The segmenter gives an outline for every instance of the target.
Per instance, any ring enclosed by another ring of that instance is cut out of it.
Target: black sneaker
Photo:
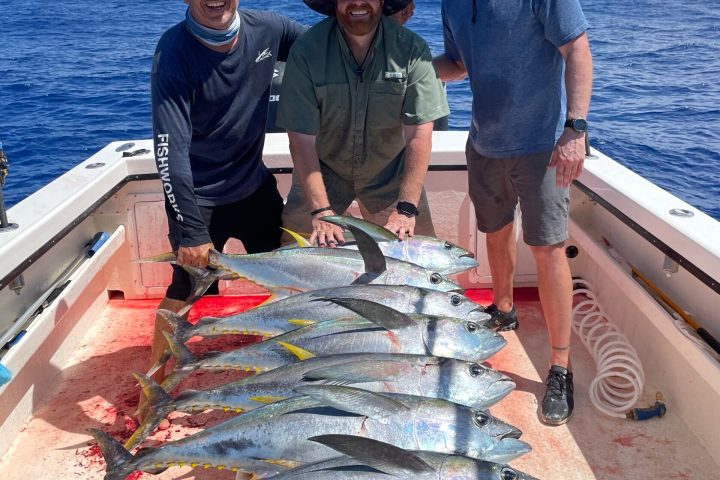
[[[552,425],[561,425],[567,422],[571,416],[574,408],[573,391],[573,375],[567,369],[557,365],[553,365],[550,369],[546,383],[547,389],[543,398],[541,408],[541,419],[545,424]]]
[[[514,306],[512,308],[509,312],[503,312],[499,310],[495,304],[491,304],[483,310],[492,317],[486,322],[485,326],[496,331],[508,331],[517,329],[519,325],[518,323],[516,310]]]

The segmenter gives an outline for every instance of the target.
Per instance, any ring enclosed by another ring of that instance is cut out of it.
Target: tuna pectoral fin
[[[122,445],[105,432],[97,429],[89,429],[88,431],[93,435],[107,464],[104,480],[124,480],[135,468],[131,465],[133,457]]]
[[[394,361],[383,361],[372,360],[368,361],[356,361],[349,363],[320,368],[308,371],[303,376],[304,379],[311,380],[321,380],[335,382],[341,382],[346,384],[375,382],[378,381],[393,381],[397,379],[399,375],[408,370],[408,364],[400,360]]]
[[[126,442],[124,446],[128,451],[141,443],[147,436],[151,434],[162,420],[170,413],[174,410],[173,399],[152,379],[144,374],[134,374],[134,376],[138,381],[148,401],[147,408],[144,414],[144,419],[132,435]]]
[[[321,220],[348,229],[350,225],[363,232],[377,242],[388,241],[399,241],[398,237],[392,232],[381,226],[360,218],[349,216],[334,215],[322,217]]]
[[[370,300],[358,298],[349,298],[333,297],[331,298],[320,298],[312,300],[314,301],[329,301],[342,306],[354,312],[368,320],[380,326],[389,330],[393,330],[411,326],[415,324],[414,320],[407,315],[384,305]]]
[[[365,265],[365,272],[371,277],[377,276],[386,271],[387,267],[385,257],[375,240],[365,232],[352,225],[348,225],[348,229],[352,232],[357,242],[358,250],[362,257]]]
[[[312,386],[300,386],[293,390],[299,394],[311,397],[321,402],[325,405],[333,407],[343,411],[349,412],[380,420],[388,416],[409,412],[409,408],[401,402],[385,395],[351,387],[331,385],[314,385]]]
[[[311,441],[322,444],[359,461],[366,465],[388,474],[406,478],[409,474],[418,475],[436,473],[435,469],[420,458],[416,454],[390,444],[368,438],[350,435],[328,434],[309,438]]]

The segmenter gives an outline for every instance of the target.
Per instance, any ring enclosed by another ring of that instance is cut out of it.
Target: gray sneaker
[[[516,310],[514,306],[512,308],[509,312],[503,312],[499,310],[495,304],[491,304],[483,310],[492,317],[486,321],[485,326],[496,331],[508,331],[517,329],[519,325]]]
[[[565,368],[554,364],[550,369],[546,383],[547,388],[542,402],[540,415],[543,422],[549,425],[561,425],[567,422],[573,413],[574,405],[574,399],[573,374]]]

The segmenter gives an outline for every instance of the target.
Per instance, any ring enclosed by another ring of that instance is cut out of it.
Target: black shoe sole
[[[559,426],[563,425],[569,421],[572,417],[574,412],[571,412],[569,416],[561,421],[556,423],[551,422],[547,421],[542,417],[544,416],[540,415],[540,419],[543,424],[549,426]]]
[[[497,331],[510,331],[515,330],[519,327],[519,323],[520,322],[516,321],[508,325],[502,326],[497,329]]]

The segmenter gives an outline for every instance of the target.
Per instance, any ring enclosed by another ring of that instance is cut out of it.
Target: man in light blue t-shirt
[[[515,263],[514,219],[517,203],[521,208],[524,241],[530,246],[537,265],[539,295],[548,327],[551,350],[547,388],[541,406],[540,416],[545,423],[555,425],[565,423],[573,412],[573,387],[569,356],[572,300],[571,276],[564,249],[566,239],[570,183],[582,173],[592,79],[592,61],[586,32],[588,25],[577,0],[442,0],[445,52],[433,60],[442,80],[456,80],[469,76],[473,97],[472,123],[466,149],[470,195],[476,210],[478,229],[486,234],[488,257],[494,283],[493,304],[486,308],[496,329],[509,330],[518,327],[517,314],[513,304],[513,279]]]

